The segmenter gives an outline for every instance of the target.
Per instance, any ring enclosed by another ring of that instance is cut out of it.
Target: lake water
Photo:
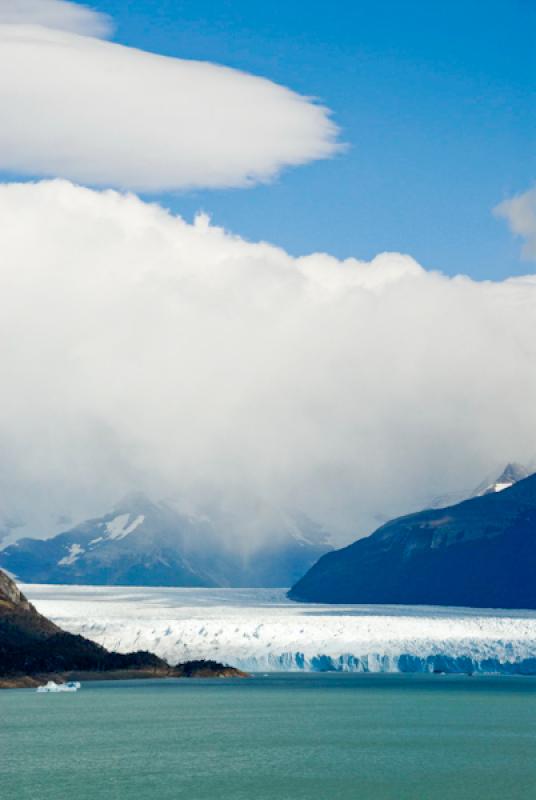
[[[41,695],[29,690],[0,691],[0,793],[3,800],[286,800],[534,800],[536,796],[536,678],[480,676],[313,674],[274,674],[243,681],[147,681],[88,683],[75,695]]]

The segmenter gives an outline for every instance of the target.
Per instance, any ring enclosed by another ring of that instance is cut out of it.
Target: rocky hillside
[[[65,632],[36,611],[9,576],[0,571],[0,686],[32,685],[51,675],[78,676],[83,675],[86,679],[99,677],[241,677],[243,673],[215,662],[198,662],[170,667],[166,662],[149,652],[141,651],[124,654],[112,652],[83,637]]]
[[[290,591],[289,596],[294,600],[337,603],[380,604],[413,604],[536,609],[536,474],[504,488],[487,491],[480,496],[446,508],[428,510],[391,521],[371,535],[345,548],[323,556]]]

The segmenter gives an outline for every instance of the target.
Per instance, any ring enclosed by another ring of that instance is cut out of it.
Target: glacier
[[[191,659],[212,658],[252,672],[293,671],[416,672],[536,674],[536,611],[510,611],[437,607],[324,605],[296,603],[288,600],[284,589],[220,589],[100,587],[24,584],[22,589],[38,610],[69,632],[82,635],[110,649],[125,652],[139,649],[150,650],[173,664]]]

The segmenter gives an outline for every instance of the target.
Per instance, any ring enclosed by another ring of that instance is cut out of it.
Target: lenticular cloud
[[[0,103],[3,109],[0,130],[0,168],[16,175],[64,177],[90,185],[152,191],[204,187],[246,186],[273,178],[283,168],[332,156],[337,150],[337,129],[325,108],[271,81],[218,65],[157,55],[77,33],[98,32],[104,26],[100,17],[69,3],[28,3],[16,4],[11,15],[0,7]],[[74,20],[62,13],[73,9]],[[20,21],[35,24],[1,24]]]
[[[249,521],[262,505],[301,509],[327,526],[342,542],[367,532],[387,516],[415,509],[440,492],[473,486],[500,462],[532,460],[536,451],[536,281],[531,277],[486,284],[425,271],[407,255],[382,254],[369,263],[351,259],[342,262],[322,253],[296,259],[274,246],[244,242],[200,217],[193,225],[133,196],[89,190],[61,181],[0,186],[0,367],[3,389],[0,399],[0,475],[5,518],[16,519],[17,508],[34,509],[44,520],[51,511],[76,517],[102,511],[129,489],[142,489],[155,498],[181,495],[196,509],[221,501]]]

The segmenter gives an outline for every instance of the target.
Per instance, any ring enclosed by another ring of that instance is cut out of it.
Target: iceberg
[[[66,683],[58,684],[55,681],[51,680],[44,685],[40,686],[35,690],[39,693],[48,693],[71,692],[75,692],[79,690],[81,686],[80,682],[75,681],[71,681]]]
[[[285,590],[203,589],[61,586],[40,586],[24,585],[23,590],[39,611],[70,632],[83,635],[110,649],[125,652],[141,649],[151,651],[171,663],[200,659],[217,659],[249,672],[302,671],[498,673],[503,674],[536,674],[536,611],[436,607],[331,605],[294,603],[285,597]]]

